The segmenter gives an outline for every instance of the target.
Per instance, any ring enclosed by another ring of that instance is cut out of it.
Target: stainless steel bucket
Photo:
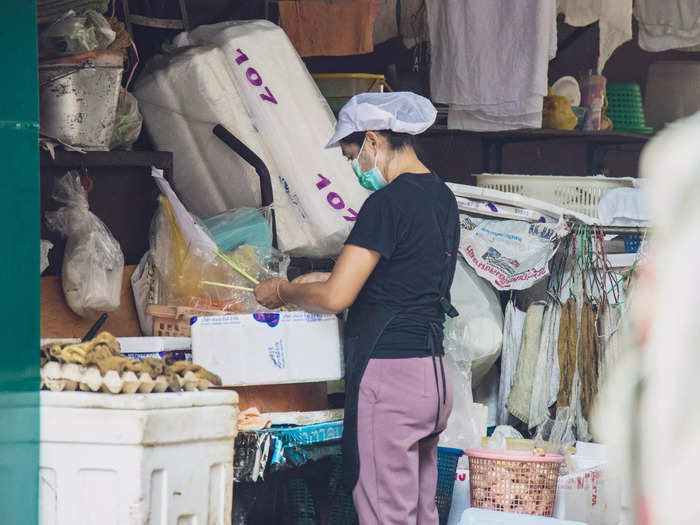
[[[112,136],[123,70],[120,57],[108,57],[100,60],[90,59],[77,63],[56,63],[39,65],[40,107],[40,132],[68,144],[88,150],[108,150]]]

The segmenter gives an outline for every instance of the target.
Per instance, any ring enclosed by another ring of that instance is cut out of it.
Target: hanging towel
[[[535,373],[538,359],[545,306],[545,302],[535,302],[527,310],[517,368],[511,392],[508,398],[507,405],[509,412],[521,421],[527,424],[529,419]]]
[[[350,1],[335,3],[320,1],[287,1],[279,1],[280,24],[298,52],[302,57],[315,56],[339,56],[371,53],[373,49],[374,11],[375,7],[373,3],[365,1]]]
[[[575,298],[569,298],[564,305],[562,311],[559,330],[558,347],[558,353],[560,372],[560,384],[557,401],[557,409],[568,406],[570,406],[570,400],[574,376],[576,369],[576,352],[578,340],[577,304]]]
[[[548,61],[556,55],[556,0],[523,0],[516,2],[508,0],[426,0],[431,43],[431,91],[434,102],[451,105],[448,126],[457,129],[486,130],[516,129],[522,127],[540,127],[543,98],[547,93]]]
[[[598,73],[602,74],[604,66],[616,48],[632,39],[632,22],[633,0],[558,0],[558,11],[565,14],[565,22],[571,26],[580,27],[586,26],[598,21],[599,25],[599,48]],[[669,0],[659,0],[665,2]]]
[[[551,397],[552,380],[558,371],[557,345],[559,325],[561,316],[561,306],[558,301],[550,298],[547,302],[543,318],[539,352],[535,371],[528,423],[530,429],[543,423],[549,417],[548,409],[552,402]],[[557,387],[560,379],[556,377]]]
[[[640,47],[646,51],[657,52],[673,49],[694,47],[700,45],[700,3],[696,0],[637,0],[634,11],[639,24],[638,38]]]
[[[512,386],[516,370],[520,349],[526,313],[518,309],[514,306],[511,300],[506,307],[503,332],[503,344],[501,356],[500,384],[499,386],[497,420],[497,425],[506,425],[508,422],[508,413],[506,405]]]

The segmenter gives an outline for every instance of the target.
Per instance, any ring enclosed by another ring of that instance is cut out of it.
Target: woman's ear
[[[377,151],[379,146],[380,138],[379,134],[374,131],[367,131],[365,135],[365,147],[370,146],[370,149],[375,152]]]

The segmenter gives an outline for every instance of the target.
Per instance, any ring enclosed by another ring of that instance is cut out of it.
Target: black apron
[[[342,448],[343,455],[344,483],[347,490],[352,492],[358,480],[360,469],[357,436],[358,399],[361,381],[375,347],[385,329],[402,310],[386,307],[351,308],[344,331],[345,387],[345,409]],[[442,255],[445,259],[444,270],[441,277],[439,309],[446,315],[453,317],[459,315],[451,303],[449,293],[455,271],[457,251],[459,246],[459,224],[456,200],[452,198],[448,212],[448,217],[454,217],[445,228],[441,228],[444,250]],[[436,357],[442,344],[442,328],[440,324],[431,321],[428,344],[432,354],[437,388],[439,388]],[[442,402],[446,399],[444,370],[440,356],[443,384]],[[440,408],[438,405],[438,414],[436,420],[436,429]],[[437,217],[436,224],[440,227]]]

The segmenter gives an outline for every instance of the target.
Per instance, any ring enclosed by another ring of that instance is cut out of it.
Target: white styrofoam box
[[[78,392],[41,392],[41,427],[39,500],[41,525],[204,525],[231,525],[233,479],[233,455],[236,430],[238,395],[230,390],[174,393],[116,395]]]
[[[457,468],[452,497],[452,501],[449,515],[447,525],[459,525],[463,514],[466,509],[470,508],[470,496],[469,473],[470,472],[466,469]]]
[[[163,358],[169,356],[176,360],[182,360],[191,361],[191,338],[187,337],[125,337],[117,339],[120,344],[122,354],[133,359],[142,359],[146,357],[159,358]]]
[[[224,385],[257,385],[325,381],[343,378],[343,362],[340,342],[339,319],[333,315],[318,315],[299,311],[261,314],[243,314],[227,316],[192,318],[191,325],[193,361],[220,376]]]
[[[56,338],[43,338],[45,339],[40,339],[40,345],[42,346],[48,344],[57,342],[76,343],[80,343],[80,339],[76,338],[66,338],[62,339]]]
[[[156,56],[136,82],[134,92],[147,129],[156,147],[161,150],[173,152],[174,164],[173,182],[178,195],[189,211],[202,218],[208,218],[228,209],[244,206],[260,206],[260,181],[254,169],[212,133],[214,126],[222,124],[265,160],[261,152],[262,147],[253,124],[243,108],[242,102],[236,91],[230,88],[232,82],[225,58],[220,50],[211,48],[184,49],[169,56]]]
[[[339,253],[358,212],[369,192],[359,185],[339,148],[324,148],[334,132],[336,120],[321,92],[283,30],[267,20],[229,22],[199,27],[188,33],[181,33],[172,41],[176,46],[209,45],[216,46],[224,52],[226,63],[233,85],[227,92],[236,90],[243,104],[238,112],[250,115],[266,153],[263,157],[276,183],[273,187],[280,247],[284,251],[290,251],[286,241],[288,234],[298,231],[301,223],[308,226],[311,244],[295,249],[300,255],[323,256]]]
[[[173,351],[184,351],[191,350],[191,338],[187,337],[121,337],[116,339],[120,345],[122,353],[153,353]]]
[[[459,525],[560,525],[587,525],[581,522],[563,520],[555,518],[501,512],[474,508],[469,508],[463,514]]]

